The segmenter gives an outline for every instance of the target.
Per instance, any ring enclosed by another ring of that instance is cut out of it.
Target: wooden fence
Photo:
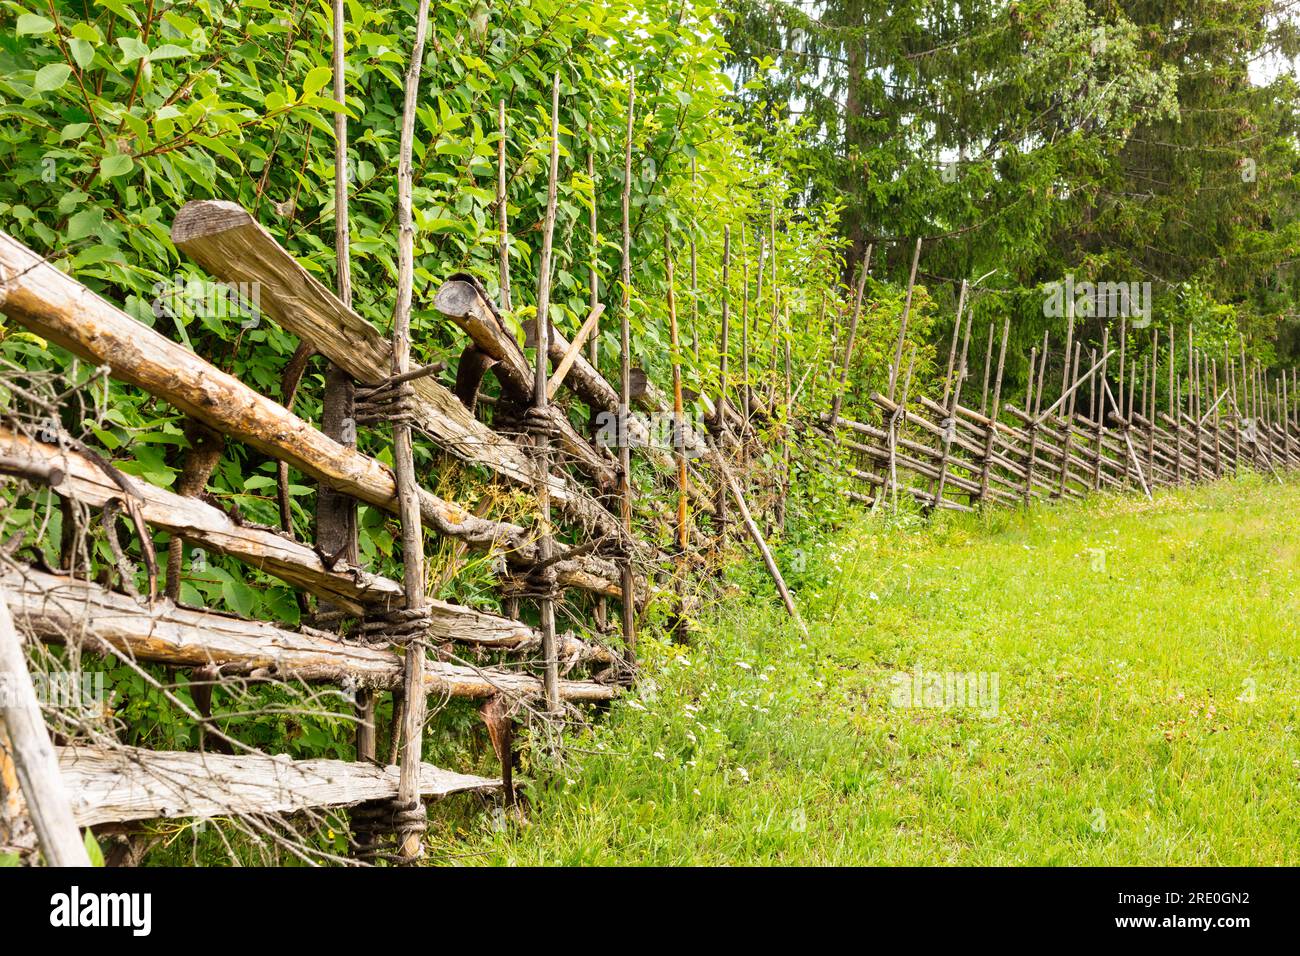
[[[0,562],[0,687],[8,741],[0,740],[0,794],[5,818],[28,817],[49,863],[85,862],[76,828],[162,817],[297,813],[320,808],[352,808],[356,855],[367,860],[390,856],[381,835],[398,833],[395,859],[413,860],[425,810],[405,797],[409,787],[425,800],[459,792],[501,792],[511,801],[511,730],[522,712],[554,719],[575,706],[613,700],[632,675],[636,615],[660,595],[682,600],[658,578],[686,574],[689,554],[711,543],[687,519],[688,510],[715,515],[711,531],[721,537],[728,499],[766,564],[791,616],[799,616],[733,470],[755,438],[749,418],[718,397],[705,437],[683,427],[680,377],[672,401],[649,384],[634,393],[641,408],[676,414],[678,442],[661,451],[633,433],[678,501],[673,552],[664,553],[631,532],[624,462],[576,428],[557,394],[626,422],[623,398],[581,352],[585,339],[543,334],[553,373],[539,372],[473,277],[451,276],[433,298],[437,310],[467,342],[450,389],[428,368],[395,372],[394,345],[312,275],[242,208],[206,200],[184,206],[172,226],[175,245],[221,283],[257,283],[261,311],[365,389],[358,412],[399,418],[448,454],[534,496],[539,508],[527,525],[487,516],[438,495],[309,421],[107,302],[9,236],[0,233],[0,309],[8,319],[183,412],[193,427],[183,481],[172,491],[130,476],[66,432],[34,434],[18,414],[0,415],[0,470],[104,515],[106,529],[121,515],[133,525],[148,575],[145,594],[112,531],[119,590],[88,578],[88,569]],[[969,316],[960,350],[961,304],[940,399],[913,394],[912,365],[903,366],[906,312],[886,392],[869,395],[878,425],[841,415],[864,284],[860,280],[836,390],[819,422],[859,490],[850,496],[876,506],[910,496],[928,509],[968,510],[1082,496],[1100,489],[1141,488],[1219,477],[1249,467],[1276,475],[1300,464],[1294,376],[1267,383],[1261,369],[1187,349],[1186,375],[1175,378],[1172,340],[1164,351],[1171,404],[1158,409],[1159,342],[1154,340],[1144,369],[1126,363],[1127,331],[1086,359],[1071,330],[1064,343],[1059,398],[1044,410],[1050,341],[1034,353],[1023,408],[1002,400],[1007,326],[994,373],[985,375],[976,411],[968,382]],[[357,761],[297,760],[262,754],[221,733],[212,719],[210,691],[188,713],[227,753],[156,752],[120,746],[51,745],[23,658],[21,638],[82,647],[132,662],[188,669],[208,687],[232,680],[333,685],[357,695]],[[251,524],[203,496],[216,457],[204,446],[204,434],[244,444],[314,479],[320,489],[398,515],[404,502],[461,556],[473,551],[494,556],[505,614],[434,599],[411,600],[411,583],[372,573],[346,552],[295,539],[285,511],[278,529]],[[421,697],[477,699],[504,774],[492,779],[418,763],[422,720],[409,730],[411,708],[395,707],[392,738],[403,742],[402,757],[383,765],[375,751],[375,694],[406,701],[417,687]],[[179,603],[181,541],[244,563],[315,599],[311,623],[296,630]],[[553,633],[554,607],[569,594],[593,614],[585,633]],[[744,407],[781,422],[779,394],[752,394],[746,380]],[[490,369],[500,385],[491,427],[483,421],[479,384]],[[773,523],[779,523],[796,443],[786,441]],[[153,530],[171,536],[166,568],[152,554]],[[520,620],[519,601],[534,600],[543,612],[537,627]],[[622,628],[611,622],[607,600],[620,602]]]
[[[1033,350],[1023,408],[1002,400],[1008,325],[1003,327],[998,361],[993,363],[994,328],[989,329],[985,377],[967,405],[970,320],[959,351],[960,310],[950,346],[942,398],[911,395],[911,371],[902,372],[900,347],[890,379],[902,394],[870,393],[869,405],[879,412],[879,424],[855,421],[838,414],[838,402],[820,421],[836,434],[846,457],[846,472],[860,488],[850,495],[876,508],[887,502],[896,509],[900,494],[931,510],[971,511],[985,505],[1027,505],[1037,500],[1075,499],[1102,489],[1137,489],[1149,496],[1154,487],[1214,479],[1251,467],[1280,479],[1282,471],[1300,466],[1300,432],[1297,428],[1295,371],[1268,378],[1260,365],[1249,366],[1243,354],[1218,361],[1188,343],[1180,349],[1171,336],[1162,353],[1160,339],[1153,331],[1142,365],[1127,355],[1130,331],[1125,320],[1119,322],[1118,347],[1111,348],[1107,331],[1099,353],[1091,349],[1085,362],[1082,344],[1073,338],[1073,321],[1063,344],[1059,371],[1050,368],[1050,339]],[[1059,375],[1059,398],[1044,410],[1043,396],[1053,379]],[[1168,400],[1159,408],[1156,383],[1166,384]]]
[[[361,725],[370,720],[369,741],[358,737],[359,763],[287,760],[258,754],[214,755],[71,746],[57,748],[57,772],[34,791],[43,805],[68,801],[75,826],[158,817],[290,811],[327,806],[391,806],[378,828],[397,828],[398,769],[374,765],[373,694],[400,690],[408,670],[401,652],[414,641],[445,650],[422,666],[422,682],[428,696],[479,699],[509,782],[509,727],[522,707],[557,713],[567,706],[612,700],[630,678],[632,640],[606,621],[605,599],[623,600],[629,575],[634,616],[655,595],[654,573],[671,559],[635,538],[612,510],[619,469],[609,449],[575,430],[564,407],[534,403],[532,363],[474,279],[454,276],[436,293],[435,308],[468,337],[453,392],[425,368],[393,378],[392,347],[378,331],[311,275],[241,208],[226,202],[194,202],[181,209],[171,232],[176,246],[222,283],[257,283],[260,310],[360,384],[398,396],[394,407],[441,450],[503,482],[532,491],[542,485],[577,543],[568,544],[530,527],[484,516],[419,486],[413,490],[421,521],[459,549],[496,557],[507,615],[430,599],[412,613],[402,584],[294,537],[287,519],[279,529],[255,525],[205,499],[203,491],[215,457],[190,485],[172,491],[128,475],[67,433],[34,435],[16,419],[0,420],[0,471],[51,489],[59,497],[132,520],[149,572],[149,593],[137,593],[131,568],[121,575],[121,593],[75,573],[11,564],[0,575],[0,599],[13,617],[2,640],[19,647],[20,635],[52,643],[70,642],[132,661],[196,669],[215,682],[236,677],[333,684],[359,692]],[[392,468],[322,430],[95,294],[11,237],[0,233],[0,310],[13,322],[177,408],[209,432],[244,444],[315,479],[320,487],[395,514],[399,509],[399,482]],[[184,606],[177,602],[179,561],[166,569],[166,595],[159,593],[150,529],[248,564],[315,598],[319,615],[300,630]],[[593,412],[619,412],[619,395],[573,343],[556,334],[548,351],[556,366],[549,392],[564,388]],[[591,636],[557,633],[549,657],[541,630],[518,620],[519,599],[560,600],[566,592],[586,593],[597,614]],[[497,422],[539,412],[566,466],[539,470],[534,447],[476,416],[482,373],[490,367],[501,385]],[[421,797],[501,789],[504,782],[424,765],[418,778]],[[697,512],[713,512],[718,504],[689,479],[678,487]],[[648,386],[639,395],[640,406],[662,412],[668,402]],[[53,829],[41,839],[50,861],[60,860],[58,835]],[[719,443],[709,441],[708,460],[725,474]],[[647,446],[649,457],[667,472],[672,456]],[[17,701],[6,701],[5,722],[18,724]],[[346,617],[360,622],[345,639],[336,630]],[[17,680],[21,653],[9,655],[10,679]],[[25,765],[13,740],[9,766]],[[456,646],[475,652],[474,663],[459,657]],[[683,430],[686,440],[703,447],[706,439]],[[725,446],[735,435],[725,425],[719,432]],[[204,453],[192,439],[191,460]],[[479,665],[484,652],[497,663]]]

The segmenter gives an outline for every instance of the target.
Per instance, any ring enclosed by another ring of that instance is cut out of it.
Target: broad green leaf
[[[149,47],[136,37],[119,37],[116,42],[123,53],[122,65],[128,65],[149,55]]]
[[[103,211],[98,208],[90,208],[82,211],[74,215],[69,219],[66,237],[67,241],[75,241],[96,233],[103,224]]]
[[[18,18],[16,30],[17,35],[43,35],[52,31],[55,25],[53,21],[37,14],[25,13]]]
[[[321,66],[313,69],[308,73],[303,83],[303,96],[309,96],[315,94],[331,82],[332,72],[329,67]]]
[[[68,44],[74,59],[83,70],[89,67],[95,57],[95,48],[89,41],[80,39],[71,39]]]
[[[134,166],[134,159],[128,154],[120,153],[105,157],[100,166],[101,176],[106,179],[128,174]]]
[[[164,44],[153,50],[147,55],[150,62],[186,57],[191,56],[191,51],[184,47],[174,44]]]
[[[56,64],[50,64],[37,71],[34,82],[35,89],[39,92],[49,92],[59,89],[65,84],[71,73],[71,67],[66,64],[60,63]]]

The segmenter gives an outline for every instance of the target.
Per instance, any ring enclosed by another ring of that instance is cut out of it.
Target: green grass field
[[[803,642],[771,604],[740,598],[719,602],[690,649],[648,646],[640,697],[619,702],[592,732],[573,741],[555,784],[535,794],[527,826],[488,827],[446,852],[458,861],[509,864],[1294,864],[1300,857],[1300,750],[1296,738],[1300,667],[1296,574],[1300,560],[1300,488],[1253,477],[1144,499],[1125,497],[931,524],[867,519],[806,555],[799,594],[812,634]],[[925,699],[930,674],[986,674],[974,700]]]

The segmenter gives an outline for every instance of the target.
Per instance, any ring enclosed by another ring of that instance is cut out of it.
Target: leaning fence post
[[[89,856],[72,812],[56,757],[27,666],[22,646],[4,597],[0,594],[0,718],[7,732],[12,758],[28,812],[47,863],[56,867],[90,866]]]

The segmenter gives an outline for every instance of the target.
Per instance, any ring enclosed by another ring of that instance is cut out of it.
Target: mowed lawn
[[[734,599],[716,601],[688,650],[650,642],[640,697],[619,702],[592,732],[571,738],[565,764],[534,797],[526,826],[491,824],[445,839],[445,861],[508,864],[1140,864],[1293,864],[1300,861],[1300,598],[1300,485],[1250,477],[1146,499],[1125,496],[930,524],[867,518],[803,555],[799,597],[812,633],[802,641],[770,603],[740,596],[761,583],[756,571],[742,567]],[[984,675],[973,700],[925,698],[931,675]]]

